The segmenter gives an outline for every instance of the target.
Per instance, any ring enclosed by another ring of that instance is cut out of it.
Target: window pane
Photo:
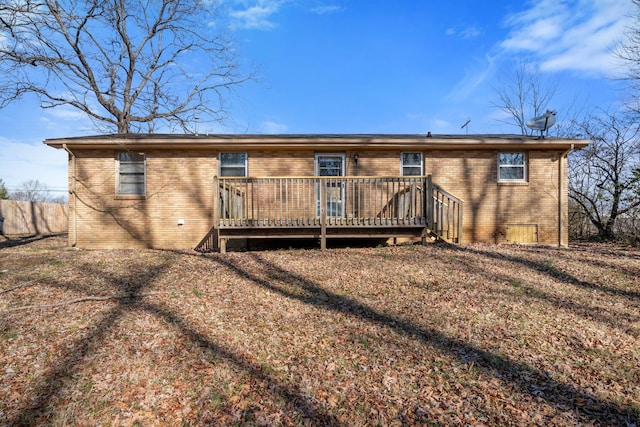
[[[318,172],[319,176],[342,176],[342,165],[343,159],[339,156],[318,156]]]
[[[410,166],[408,167],[403,167],[403,176],[418,176],[422,175],[422,172],[421,167]]]
[[[119,152],[118,155],[118,160],[121,162],[143,162],[144,160],[144,155],[140,153],[131,152],[127,151],[128,152]]]
[[[145,191],[145,187],[143,182],[141,183],[121,183],[119,191],[120,194],[144,194]]]
[[[321,167],[320,167],[319,171],[319,175],[322,176],[341,176],[341,168]]]
[[[145,195],[145,155],[142,153],[127,151],[117,153],[118,167],[118,184],[117,193],[131,195]]]
[[[499,153],[499,165],[524,165],[525,159],[524,153]]]
[[[403,152],[402,157],[403,166],[421,166],[422,162],[422,153],[404,153]]]
[[[499,168],[498,177],[499,180],[508,181],[526,181],[526,155],[522,152],[514,152],[512,153],[499,153],[498,159],[499,163],[498,168]]]
[[[524,167],[515,166],[511,167],[500,167],[500,180],[524,180]]]
[[[422,175],[422,153],[402,153],[401,159],[402,163],[402,176],[418,176]]]
[[[122,163],[121,161],[120,166],[120,173],[123,174],[144,174],[144,164],[143,162],[139,163]]]
[[[120,177],[120,184],[139,183],[144,183],[144,175],[136,174],[121,174]]]
[[[246,163],[247,157],[246,153],[220,153],[220,176],[246,176]]]
[[[220,174],[220,176],[244,176],[246,175],[244,166],[238,167],[234,166],[230,166],[228,167],[221,167]]]
[[[246,153],[221,153],[220,156],[221,166],[244,166],[246,162]]]

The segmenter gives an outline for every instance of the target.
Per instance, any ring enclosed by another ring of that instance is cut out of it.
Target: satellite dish
[[[533,130],[540,130],[540,136],[543,137],[543,133],[546,131],[556,123],[556,111],[552,110],[547,110],[545,114],[531,119],[526,122],[526,126]]]

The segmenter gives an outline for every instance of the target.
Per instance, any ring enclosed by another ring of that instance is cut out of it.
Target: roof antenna
[[[468,126],[471,121],[470,117],[469,119],[468,117],[466,121],[461,127],[461,129],[467,128],[466,129],[466,133],[468,136],[469,131],[468,130]]]
[[[195,121],[195,136],[198,136],[199,131],[198,126],[200,117],[198,116],[200,115],[195,115],[194,119]]]

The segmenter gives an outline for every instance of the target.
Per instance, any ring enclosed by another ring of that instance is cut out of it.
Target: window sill
[[[525,181],[498,181],[498,186],[529,186],[529,182]]]
[[[114,199],[117,200],[144,200],[146,199],[146,195],[115,195]]]

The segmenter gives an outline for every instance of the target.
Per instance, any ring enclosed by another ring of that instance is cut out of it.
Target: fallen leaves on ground
[[[606,245],[577,244],[568,249],[485,245],[440,245],[245,252],[223,254],[146,250],[83,251],[66,248],[64,238],[56,237],[0,248],[0,425],[29,424],[72,425],[423,425],[640,425],[640,250]]]

